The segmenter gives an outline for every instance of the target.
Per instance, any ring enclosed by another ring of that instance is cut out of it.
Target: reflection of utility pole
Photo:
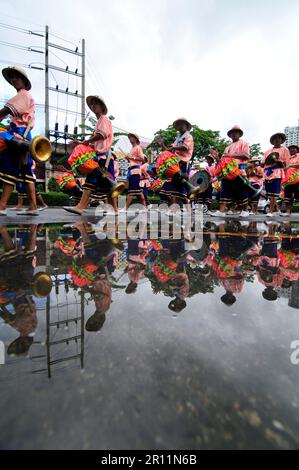
[[[53,312],[56,306],[59,310],[58,320],[52,321],[51,316],[51,304],[50,295],[48,295],[46,302],[46,341],[45,345],[46,349],[46,354],[35,355],[30,358],[36,361],[46,358],[47,367],[32,371],[35,373],[47,371],[48,378],[51,378],[53,365],[76,359],[80,359],[80,366],[83,370],[84,364],[84,311],[85,305],[84,292],[80,292],[80,315],[68,318],[68,307],[74,307],[79,302],[59,305],[52,305]],[[69,326],[75,325],[76,329],[76,334],[56,339],[58,330],[62,332],[68,331]],[[58,347],[63,345],[67,347],[62,350]],[[59,289],[59,284],[56,284],[55,288]],[[41,342],[36,342],[36,345],[41,345]],[[79,343],[79,352],[76,348]],[[64,318],[60,319],[62,314]],[[74,352],[74,345],[76,350]]]
[[[288,305],[293,308],[299,309],[299,280],[292,282],[291,293],[289,300]]]

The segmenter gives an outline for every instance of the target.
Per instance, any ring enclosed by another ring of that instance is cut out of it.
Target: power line
[[[34,52],[44,54],[44,51],[36,50],[38,49],[33,49],[32,47],[28,47],[17,44],[15,44],[8,42],[4,41],[0,41],[0,44],[4,46],[11,47],[16,49],[25,50],[30,52]],[[36,46],[43,49],[45,49],[40,46]]]

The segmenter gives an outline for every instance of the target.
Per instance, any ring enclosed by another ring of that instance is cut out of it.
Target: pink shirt
[[[220,281],[226,291],[228,291],[232,293],[239,293],[242,291],[244,284],[244,279],[233,279],[227,278],[229,279],[221,279],[221,281]]]
[[[248,177],[249,181],[253,183],[258,184],[261,186],[263,185],[264,176],[264,172],[262,168],[259,166],[255,168],[256,175],[251,175]]]
[[[290,157],[290,155],[289,151],[286,147],[282,147],[278,148],[271,147],[270,149],[266,151],[262,159],[262,163],[264,163],[268,155],[269,155],[274,152],[280,153],[279,154],[279,161],[283,162],[287,165],[288,165]],[[268,177],[265,173],[265,180],[269,180],[277,178],[281,178],[280,179],[284,178],[284,169],[282,168],[278,168],[273,170],[269,176]],[[271,164],[270,166],[266,166],[263,168],[271,168]]]
[[[22,89],[18,91],[16,96],[15,96],[6,102],[5,107],[8,108],[10,113],[12,117],[11,120],[16,126],[21,127],[27,127],[29,123],[30,130],[34,127],[35,121],[35,103],[30,93],[26,89]]]
[[[185,150],[176,150],[175,152],[176,156],[177,154],[183,162],[188,162],[191,158],[193,153],[194,147],[194,143],[193,138],[191,134],[188,134],[184,139],[184,140],[182,143],[177,145],[183,145],[187,147],[187,149]]]
[[[233,156],[234,155],[242,155],[249,159],[250,155],[250,151],[249,144],[242,140],[238,140],[237,142],[233,142],[228,146],[226,148],[223,155],[225,156],[228,154]]]
[[[213,178],[215,177],[215,169],[216,165],[214,164],[210,165],[212,166],[208,166],[204,169],[206,169],[210,175],[212,179]]]
[[[295,155],[290,157],[290,159],[287,164],[288,165],[292,165],[299,164],[299,153],[295,154]]]
[[[132,147],[131,151],[128,156],[128,157],[130,160],[130,167],[137,165],[140,165],[144,160],[144,156],[142,148],[140,145],[135,145],[137,146]]]
[[[141,174],[140,187],[145,187],[149,188],[150,186],[150,176],[147,172],[147,169],[149,165],[146,161],[141,167]]]
[[[95,127],[94,135],[99,134],[103,135],[104,139],[97,141],[94,145],[95,150],[99,153],[104,153],[109,151],[112,145],[113,141],[113,133],[112,124],[110,120],[106,115],[102,115],[97,122],[96,129]]]

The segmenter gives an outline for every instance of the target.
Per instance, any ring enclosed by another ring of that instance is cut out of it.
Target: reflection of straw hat
[[[95,95],[91,95],[86,98],[86,102],[89,108],[91,109],[91,105],[92,101],[98,101],[104,108],[103,114],[107,114],[108,111],[107,106],[104,100],[101,96]]]
[[[274,134],[270,137],[270,142],[273,146],[273,140],[275,137],[279,137],[281,138],[283,143],[286,141],[286,135],[283,133],[279,132]]]
[[[231,133],[234,131],[238,131],[242,137],[244,133],[243,130],[239,127],[241,126],[236,125],[232,127],[227,133],[228,137],[231,137]]]
[[[35,296],[38,297],[45,297],[51,292],[52,288],[52,280],[50,276],[46,273],[44,272],[40,272],[36,274],[35,275],[33,279],[33,291]]]
[[[134,133],[128,133],[128,138],[133,137],[137,140],[138,144],[140,144],[140,140],[138,135]]]
[[[25,87],[28,92],[31,88],[31,83],[25,71],[22,67],[18,66],[14,65],[16,66],[5,67],[7,68],[2,69],[2,73],[4,78],[12,85],[12,81],[11,75],[15,72],[19,73],[22,77],[25,83]]]
[[[177,126],[179,122],[183,122],[186,123],[187,127],[189,131],[191,130],[192,126],[189,121],[185,118],[183,117],[181,117],[177,119],[173,122],[173,126],[176,130],[177,128]]]

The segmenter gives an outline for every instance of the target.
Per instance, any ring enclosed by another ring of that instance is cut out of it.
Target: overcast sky
[[[80,0],[25,1],[1,4],[2,23],[39,31],[46,22],[56,34],[75,42],[82,37],[86,38],[87,58],[87,92],[103,95],[112,114],[116,117],[115,125],[151,138],[157,129],[164,128],[178,116],[184,116],[204,129],[220,130],[223,137],[230,126],[238,124],[245,130],[244,138],[251,143],[260,142],[265,150],[269,145],[269,137],[273,132],[283,130],[286,125],[296,125],[299,117],[298,94],[297,90],[299,61],[298,47],[299,41],[299,0],[293,0],[220,0],[109,0]],[[0,45],[1,60],[24,63],[43,61],[42,54],[32,54]],[[1,40],[26,45],[43,45],[43,39],[0,28]],[[39,104],[43,102],[43,74],[30,71],[33,83],[33,94]],[[62,67],[66,61],[71,67],[76,68],[76,57],[68,58],[56,50],[51,60]],[[0,92],[2,100],[9,96],[11,91],[1,78]],[[57,81],[62,88],[66,87],[66,75],[57,73],[51,79]],[[54,37],[50,39],[68,47],[75,47],[70,43],[65,43]],[[64,96],[60,96],[59,107],[66,105]],[[70,90],[76,88],[77,83],[71,78]],[[52,96],[52,104],[56,106],[56,97]],[[65,116],[60,115],[58,120],[63,121]],[[39,107],[39,118],[43,116]],[[51,120],[56,117],[52,111]]]

